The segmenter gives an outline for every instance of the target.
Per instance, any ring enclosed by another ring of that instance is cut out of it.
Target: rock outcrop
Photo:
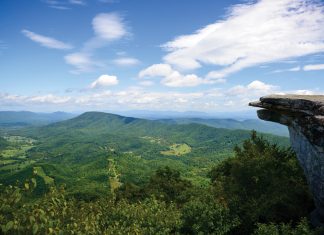
[[[324,226],[324,95],[313,96],[303,95],[271,95],[269,96],[261,97],[259,101],[249,103],[250,106],[264,108],[257,111],[259,119],[280,123],[288,126],[290,137],[291,145],[296,153],[301,166],[303,169],[314,198],[316,209],[312,214],[311,222],[316,226]]]

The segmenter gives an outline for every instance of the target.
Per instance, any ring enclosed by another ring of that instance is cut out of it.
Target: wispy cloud
[[[275,73],[290,72],[297,72],[302,70],[303,69],[299,66],[295,66],[297,67],[294,67],[286,69],[280,69],[272,71],[271,73]]]
[[[120,1],[118,0],[99,0],[99,2],[104,3],[116,3]]]
[[[69,0],[69,3],[76,5],[86,5],[86,2],[83,0]]]
[[[118,58],[114,60],[113,59],[113,63],[119,66],[134,66],[139,64],[141,62],[138,59],[130,57],[121,57],[119,58]]]
[[[44,0],[45,3],[51,8],[53,8],[59,10],[69,10],[74,5],[84,6],[86,5],[86,1],[84,0]]]
[[[76,68],[72,71],[78,73],[84,72],[88,72],[98,67],[102,67],[105,63],[98,61],[99,60],[94,61],[93,59],[95,51],[100,48],[104,47],[115,41],[119,40],[125,37],[130,34],[122,16],[116,13],[100,13],[95,16],[92,21],[92,25],[94,32],[94,36],[86,42],[80,51],[64,56],[67,63],[74,66]],[[134,63],[134,60],[130,61],[131,60],[125,61],[116,61],[124,64],[128,63]]]
[[[324,70],[324,64],[308,64],[310,65],[306,65],[302,67],[301,66],[297,66],[289,69],[281,69],[272,71],[272,73],[290,72],[305,71],[311,71]]]
[[[1,50],[4,50],[8,48],[7,44],[4,42],[0,40],[0,53],[1,55]]]
[[[52,105],[57,106],[55,105],[65,104],[71,101],[72,99],[71,97],[67,96],[62,96],[50,94],[40,95],[25,96],[19,95],[15,95],[4,93],[0,93],[0,102],[1,106],[7,106],[9,107],[13,105],[14,106],[20,106],[37,105],[41,105],[43,104],[48,105]]]
[[[139,84],[141,86],[147,87],[155,85],[154,84],[154,82],[149,80],[142,80],[144,81],[139,81],[138,85]]]
[[[207,78],[216,79],[225,77],[242,69],[261,64],[290,59],[315,53],[324,52],[324,9],[323,5],[320,1],[298,0],[282,0],[278,1],[270,0],[258,0],[260,1],[236,5],[231,8],[228,15],[224,19],[204,27],[192,34],[180,36],[174,40],[166,43],[162,46],[169,52],[164,58],[165,62],[173,65],[182,69],[196,69],[206,64],[213,65],[222,66],[222,69],[208,72]]]
[[[78,0],[43,0],[49,7],[60,10],[68,10],[70,9],[74,6],[84,6],[89,5],[94,2],[105,3],[116,3],[120,1],[118,0]]]
[[[311,64],[309,65],[305,65],[303,68],[304,71],[309,71],[320,70],[324,70],[324,64]]]
[[[32,103],[37,104],[37,103],[41,104],[45,103],[52,104],[62,104],[66,103],[71,100],[71,97],[68,97],[58,96],[51,94],[47,94],[49,95],[33,96],[29,97],[24,100],[28,103]]]
[[[25,29],[24,30],[23,28],[22,33],[31,40],[35,42],[40,44],[42,46],[50,48],[66,50],[74,48],[73,47],[71,44],[65,43],[54,38],[41,35]]]
[[[73,53],[69,54],[64,57],[66,63],[73,66],[75,68],[71,72],[75,74],[78,74],[83,72],[87,72],[91,71],[94,67],[102,67],[104,66],[101,62],[97,61],[94,60],[91,55],[85,53],[77,52],[78,53]]]

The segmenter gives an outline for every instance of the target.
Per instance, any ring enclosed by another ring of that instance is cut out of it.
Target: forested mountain
[[[106,180],[107,157],[115,160],[118,168],[122,174],[122,179],[136,183],[144,182],[152,171],[162,166],[171,165],[178,169],[188,178],[199,184],[207,182],[206,175],[210,167],[224,159],[233,156],[233,148],[241,143],[250,136],[250,132],[242,130],[231,130],[211,127],[195,123],[187,124],[174,124],[134,118],[99,112],[87,112],[75,118],[51,124],[46,126],[15,130],[14,134],[28,139],[23,141],[26,151],[22,153],[25,157],[18,156],[5,164],[0,171],[0,179],[5,182],[13,182],[25,175],[30,175],[34,166],[41,166],[43,172],[56,182],[64,183],[71,186],[73,193],[84,193],[88,195],[93,195],[103,190],[101,186]],[[288,146],[288,139],[284,137],[265,135],[268,140]]]
[[[187,124],[194,123],[207,125],[212,127],[229,129],[254,130],[260,132],[283,136],[288,136],[287,128],[279,124],[266,122],[256,119],[248,119],[242,120],[226,118],[211,118],[206,113],[190,112],[184,113],[170,112],[151,112],[145,111],[139,112],[132,111],[130,117],[144,117],[140,119],[158,120],[164,123],[175,124]],[[76,117],[76,114],[62,112],[46,113],[37,113],[25,111],[0,111],[0,128],[18,128],[30,126],[42,126],[61,121],[67,120]]]
[[[274,135],[287,136],[289,135],[287,127],[279,124],[275,123],[268,122],[257,119],[248,119],[240,121],[240,120],[231,119],[227,118],[228,119],[212,118],[177,118],[173,119],[164,119],[160,120],[161,122],[168,123],[184,124],[195,123],[207,125],[213,127],[219,128],[234,129],[251,130],[255,130],[259,132],[274,134]]]
[[[231,151],[233,147],[243,142],[243,140],[248,138],[250,132],[241,130],[230,130],[222,128],[212,128],[208,126],[194,123],[186,124],[175,124],[121,116],[112,114],[97,112],[88,112],[69,120],[52,124],[44,127],[27,129],[25,134],[32,138],[42,139],[40,146],[45,146],[49,149],[67,145],[72,141],[86,141],[102,145],[108,145],[119,151],[141,151],[141,154],[145,154],[144,148],[149,144],[149,148],[157,148],[163,150],[170,144],[177,143],[187,144],[193,148],[190,154],[200,154],[209,155],[215,152],[226,151]],[[281,138],[267,135],[268,139],[281,144],[288,144],[287,138]],[[145,149],[150,153],[149,149]]]
[[[44,125],[55,122],[69,119],[76,116],[75,114],[67,113],[63,112],[45,113],[37,113],[25,111],[0,111],[0,127],[22,127],[32,125]]]

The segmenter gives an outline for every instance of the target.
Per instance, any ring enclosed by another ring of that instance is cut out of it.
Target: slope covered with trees
[[[52,188],[45,195],[31,201],[32,191],[39,187],[35,178],[31,178],[21,186],[2,186],[0,193],[0,223],[2,233],[7,234],[25,233],[42,234],[76,233],[81,234],[255,234],[289,234],[293,235],[306,234],[320,234],[324,231],[311,228],[306,218],[313,207],[313,203],[307,188],[306,181],[294,155],[290,149],[279,147],[257,136],[253,133],[250,139],[246,140],[241,147],[235,148],[235,156],[226,160],[210,169],[209,174],[209,184],[205,187],[198,186],[182,176],[180,172],[170,167],[161,167],[142,184],[136,184],[123,180],[115,162],[111,160],[106,170],[105,185],[110,186],[105,189],[105,194],[98,198],[86,201],[67,196],[66,191],[61,188]]]
[[[63,112],[45,113],[37,113],[26,111],[0,111],[0,127],[5,127],[9,128],[16,127],[14,128],[21,127],[32,126],[34,125],[39,126],[44,125],[55,122],[66,120],[76,116],[75,114],[67,113]]]
[[[0,180],[7,184],[12,183],[32,174],[35,167],[42,170],[41,176],[44,185],[48,188],[49,177],[57,183],[65,183],[68,187],[68,192],[82,198],[90,198],[97,197],[105,191],[105,164],[108,158],[114,159],[118,168],[122,173],[121,179],[138,184],[148,179],[150,174],[159,167],[172,166],[181,172],[185,178],[192,180],[195,185],[208,185],[207,173],[212,166],[233,155],[233,148],[237,145],[241,145],[244,140],[250,137],[249,131],[214,128],[199,124],[170,124],[142,119],[133,118],[98,112],[89,112],[72,119],[42,127],[35,127],[22,130],[15,130],[13,134],[25,136],[34,141],[31,147],[22,153],[24,157],[16,156],[15,161],[0,168]],[[288,145],[288,138],[266,135],[265,137],[273,142]]]
[[[1,137],[0,138],[0,150],[3,149],[5,149],[9,144],[9,142],[5,139]]]
[[[219,118],[176,118],[172,119],[164,119],[159,121],[167,123],[186,124],[195,123],[202,124],[213,127],[218,128],[223,128],[235,130],[239,129],[242,130],[255,130],[259,132],[267,133],[276,135],[285,136],[289,135],[287,127],[276,123],[268,122],[262,120],[256,119],[250,119],[242,120]]]

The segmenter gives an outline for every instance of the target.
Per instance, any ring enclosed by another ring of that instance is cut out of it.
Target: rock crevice
[[[248,105],[263,108],[257,111],[259,118],[268,121],[276,122],[288,126],[291,145],[297,156],[300,164],[303,169],[310,188],[313,194],[316,209],[312,214],[312,223],[316,226],[324,226],[324,95],[313,96],[291,95],[271,95],[269,96],[261,97],[259,101],[251,103]]]

